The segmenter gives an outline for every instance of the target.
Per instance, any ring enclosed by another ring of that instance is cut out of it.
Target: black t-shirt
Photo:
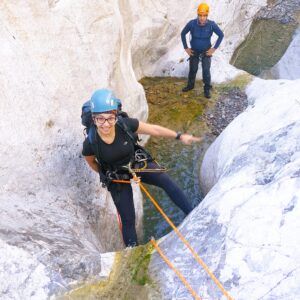
[[[118,166],[123,166],[129,163],[131,158],[134,154],[134,144],[132,140],[124,130],[119,126],[115,125],[116,134],[113,143],[109,144],[105,143],[96,132],[96,143],[90,144],[88,137],[84,140],[82,154],[84,156],[90,156],[95,155],[99,162],[103,161],[109,165]],[[123,120],[127,126],[132,132],[136,132],[138,128],[139,124],[138,119],[128,118],[123,118]]]

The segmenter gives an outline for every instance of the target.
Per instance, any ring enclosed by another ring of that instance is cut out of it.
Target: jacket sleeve
[[[224,33],[223,32],[215,22],[212,22],[212,27],[213,31],[218,37],[218,38],[213,48],[216,49],[219,47],[223,39],[224,35]]]
[[[192,21],[191,21],[186,24],[186,25],[183,29],[181,33],[181,38],[184,49],[187,49],[188,47],[186,39],[186,35],[189,31],[190,33]]]

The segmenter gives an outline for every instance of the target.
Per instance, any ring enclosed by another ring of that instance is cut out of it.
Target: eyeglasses
[[[115,116],[111,116],[107,118],[106,118],[102,116],[94,116],[93,118],[94,122],[100,125],[105,125],[103,124],[107,121],[109,125],[114,125],[116,122],[116,118]]]
[[[208,14],[198,14],[198,17],[208,17]]]

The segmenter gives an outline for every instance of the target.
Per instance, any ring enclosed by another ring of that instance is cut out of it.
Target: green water
[[[204,138],[201,142],[190,146],[184,145],[179,141],[159,138],[151,138],[145,146],[159,162],[162,165],[168,169],[168,173],[177,183],[182,188],[193,207],[197,206],[203,198],[200,188],[199,176],[201,163],[205,152],[215,138],[201,117],[203,113],[213,108],[218,98],[223,92],[227,92],[234,88],[244,89],[251,79],[251,76],[246,75],[242,75],[229,82],[213,86],[212,98],[208,100],[203,95],[202,81],[197,81],[194,90],[184,93],[180,90],[186,85],[186,80],[181,78],[159,77],[142,79],[141,83],[144,87],[149,107],[149,123],[156,124],[167,127],[176,131],[186,132]],[[144,235],[143,242],[146,243],[152,236],[157,239],[171,231],[171,228],[145,194],[144,199]],[[185,216],[183,212],[172,202],[162,189],[155,187],[147,186],[151,194],[157,201],[167,215],[175,225],[179,225],[183,220]]]
[[[198,83],[196,88],[192,91],[187,93],[182,93],[181,90],[185,83],[185,79],[173,78],[144,78],[141,82],[145,88],[147,100],[149,105],[149,117],[148,122],[164,126],[177,131],[187,132],[196,136],[205,136],[208,130],[206,126],[201,119],[203,112],[213,100],[210,101],[202,96],[202,84]],[[191,145],[183,145],[180,141],[160,138],[152,138],[146,143],[146,147],[162,166],[166,167],[168,173],[185,193],[193,207],[197,206],[201,201],[203,197],[200,190],[199,183],[199,177],[200,163],[205,150],[211,141],[207,141],[212,138],[205,137],[203,142]],[[164,219],[145,194],[144,199],[144,244],[153,236],[157,239],[171,231],[171,227]],[[157,201],[169,218],[178,226],[186,215],[173,203],[162,189],[147,185],[150,193]]]
[[[147,146],[158,160],[160,162],[168,169],[168,173],[177,183],[185,193],[188,199],[194,208],[198,204],[199,204],[203,197],[200,190],[198,173],[200,168],[199,162],[202,154],[201,150],[198,149],[199,145],[185,146],[175,141],[158,141],[158,139],[151,139]],[[171,231],[171,228],[147,197],[145,195],[144,208],[144,242],[147,242],[152,235],[157,239]],[[173,203],[162,189],[148,185],[149,192],[157,201],[169,218],[177,225],[179,225],[186,215]]]

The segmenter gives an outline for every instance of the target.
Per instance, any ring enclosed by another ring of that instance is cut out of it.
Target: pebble
[[[217,100],[213,108],[206,112],[202,117],[208,126],[210,130],[213,135],[217,136],[227,127],[229,123],[247,108],[248,102],[247,95],[242,91],[238,88],[233,88],[221,94]]]
[[[297,15],[296,12],[299,11],[300,7],[300,0],[277,0],[273,2],[272,2],[267,6],[263,8],[257,13],[256,18],[259,19],[275,19],[283,24],[296,24],[298,23],[297,19]]]

